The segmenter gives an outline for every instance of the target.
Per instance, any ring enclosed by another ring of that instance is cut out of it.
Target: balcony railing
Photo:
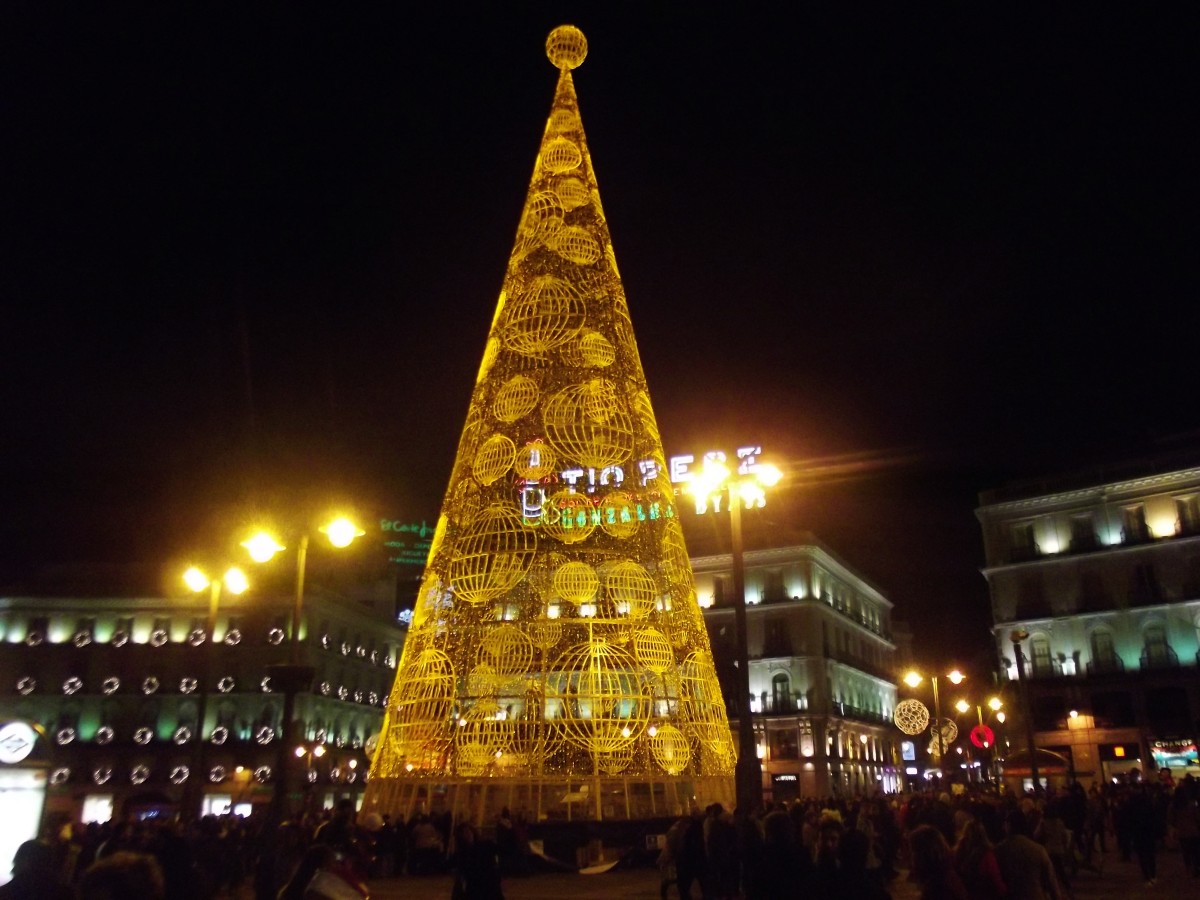
[[[1175,651],[1168,646],[1160,646],[1156,646],[1144,648],[1140,658],[1141,669],[1148,670],[1179,667],[1179,660]]]
[[[867,722],[886,724],[892,722],[889,718],[876,711],[856,707],[835,701],[832,705],[833,712],[844,717]]]
[[[1088,676],[1094,675],[1113,674],[1123,672],[1125,668],[1122,658],[1115,656],[1096,658],[1088,662],[1086,667]]]
[[[1035,541],[1034,543],[1020,544],[1014,545],[1010,547],[1009,556],[1009,561],[1013,563],[1026,562],[1034,560],[1040,557],[1042,553],[1040,546]]]
[[[1030,664],[1030,676],[1033,678],[1044,678],[1059,677],[1063,674],[1061,662],[1053,659],[1045,660],[1033,659]]]
[[[758,698],[758,709],[761,715],[782,715],[793,714],[807,710],[807,701],[805,697],[788,694],[766,694]]]

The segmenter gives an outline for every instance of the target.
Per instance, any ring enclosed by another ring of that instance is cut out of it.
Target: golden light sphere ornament
[[[734,803],[733,744],[675,504],[675,497],[576,95],[573,74],[589,50],[579,29],[565,24],[549,34],[545,52],[557,71],[557,83],[488,332],[471,336],[469,297],[453,340],[479,340],[483,354],[367,783],[362,810],[409,818],[416,810],[490,820],[505,806],[526,810],[533,820],[585,820],[685,815],[691,807]]]
[[[928,709],[920,701],[913,699],[906,699],[897,704],[893,713],[893,721],[902,732],[909,735],[917,735],[924,731],[929,724],[930,718]]]

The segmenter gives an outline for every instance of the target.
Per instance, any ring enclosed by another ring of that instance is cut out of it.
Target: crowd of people
[[[678,819],[668,828],[659,860],[662,896],[711,900],[813,900],[890,898],[897,876],[914,880],[924,900],[1067,899],[1080,869],[1100,869],[1113,855],[1138,869],[1149,887],[1158,879],[1158,851],[1165,844],[1178,848],[1187,875],[1200,879],[1200,782],[1188,775],[1177,785],[1160,782],[1078,786],[1036,797],[980,791],[805,800],[776,805],[752,815],[733,814],[717,804]],[[454,873],[454,900],[502,900],[502,877],[527,874],[531,860],[528,822],[505,809],[489,823],[456,822],[448,815],[415,814],[405,822],[374,812],[359,816],[352,801],[345,800],[319,817],[302,816],[277,826],[264,817],[209,816],[190,823],[164,816],[80,827],[58,822],[17,850],[11,882],[0,887],[0,900],[113,900],[130,897],[160,900],[208,900],[250,890],[258,900],[304,900],[316,896],[366,896],[368,878]]]

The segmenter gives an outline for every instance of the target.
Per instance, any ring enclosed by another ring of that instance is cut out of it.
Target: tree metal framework
[[[370,775],[363,807],[406,816],[418,809],[443,809],[482,820],[506,805],[543,818],[631,818],[678,814],[692,805],[732,801],[735,752],[629,312],[584,135],[571,73],[587,55],[586,39],[574,26],[559,26],[547,38],[547,54],[560,76],[473,394]]]

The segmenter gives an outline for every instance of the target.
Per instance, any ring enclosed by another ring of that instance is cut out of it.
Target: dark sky
[[[555,84],[542,44],[550,27],[569,20],[586,31],[591,55],[575,76],[590,146],[668,455],[759,442],[792,473],[773,515],[815,533],[883,588],[918,629],[918,654],[935,660],[986,655],[987,600],[975,506],[977,492],[1009,481],[1200,444],[1196,315],[1197,162],[1194,24],[1155,13],[942,11],[868,9],[780,14],[768,5],[703,13],[681,4],[491,4],[476,14],[460,3],[415,16],[395,4],[176,3],[84,11],[12,2],[0,14],[4,352],[0,356],[0,583],[25,586],[45,562],[154,562],[210,544],[256,514],[303,516],[336,501],[351,503],[367,518],[435,519]]]

